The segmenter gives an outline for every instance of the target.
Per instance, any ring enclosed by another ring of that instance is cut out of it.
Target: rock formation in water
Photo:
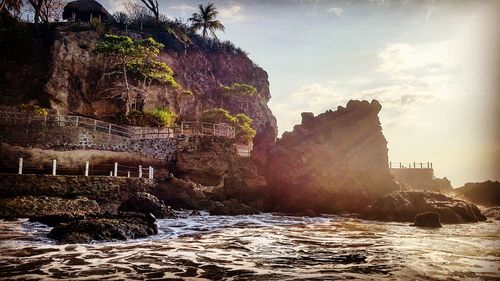
[[[476,206],[465,201],[452,198],[438,193],[422,191],[400,191],[389,194],[378,200],[365,210],[364,217],[368,219],[373,219],[385,221],[412,222],[418,214],[426,212],[434,212],[438,214],[442,223],[465,223],[483,221],[487,219]]]
[[[480,205],[489,207],[496,206],[500,206],[500,182],[496,181],[487,181],[480,183],[467,183],[463,186],[459,188],[454,190],[454,193],[459,196],[472,203]]]
[[[315,212],[328,213],[347,211],[359,211],[376,199],[395,189],[396,186],[389,172],[387,142],[383,134],[378,116],[381,106],[376,100],[371,102],[365,101],[350,101],[346,107],[338,107],[337,111],[328,111],[315,117],[310,113],[302,113],[302,124],[295,126],[293,132],[285,132],[280,140],[274,146],[269,149],[265,171],[265,175],[270,187],[271,200],[277,211],[296,212],[310,209]]]

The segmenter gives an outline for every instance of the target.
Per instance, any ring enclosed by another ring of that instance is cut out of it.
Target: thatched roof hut
[[[63,14],[63,20],[82,21],[88,22],[96,18],[104,22],[108,22],[111,18],[110,14],[101,4],[96,1],[92,0],[79,0],[70,2],[64,7]]]

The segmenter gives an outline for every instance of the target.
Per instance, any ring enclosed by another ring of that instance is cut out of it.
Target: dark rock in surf
[[[62,244],[71,243],[89,243],[92,241],[103,241],[124,240],[141,238],[157,234],[158,232],[154,216],[150,214],[148,215],[137,213],[120,213],[116,215],[107,214],[102,217],[89,218],[72,221],[68,223],[61,223],[56,226],[49,232],[48,237],[57,241]]]
[[[412,226],[422,227],[437,228],[442,227],[441,223],[440,222],[440,217],[438,213],[434,212],[425,212],[427,213],[422,213],[417,215]]]

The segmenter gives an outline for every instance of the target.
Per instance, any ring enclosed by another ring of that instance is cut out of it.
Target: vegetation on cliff
[[[173,77],[173,71],[168,65],[156,59],[158,56],[163,45],[151,38],[134,40],[127,36],[105,35],[103,39],[96,44],[93,53],[107,58],[110,65],[109,70],[105,70],[105,75],[123,75],[123,83],[116,84],[115,88],[108,88],[107,92],[110,98],[119,97],[124,103],[126,114],[130,111],[132,101],[137,99],[142,100],[147,93],[152,82],[156,81],[172,87],[178,87],[177,83]],[[134,84],[132,78],[136,78]]]
[[[241,113],[237,114],[233,116],[226,110],[222,108],[218,108],[214,109],[203,111],[202,118],[203,122],[216,123],[225,123],[229,125],[234,127],[236,131],[236,141],[242,143],[247,143],[251,141],[255,136],[256,132],[251,125],[253,120],[245,114]]]

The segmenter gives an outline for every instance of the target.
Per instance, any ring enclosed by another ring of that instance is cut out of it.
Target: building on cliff
[[[103,22],[107,22],[112,19],[110,14],[101,4],[96,1],[92,0],[78,0],[70,2],[64,7],[63,14],[63,19],[70,21],[76,21],[89,22],[95,19]]]

